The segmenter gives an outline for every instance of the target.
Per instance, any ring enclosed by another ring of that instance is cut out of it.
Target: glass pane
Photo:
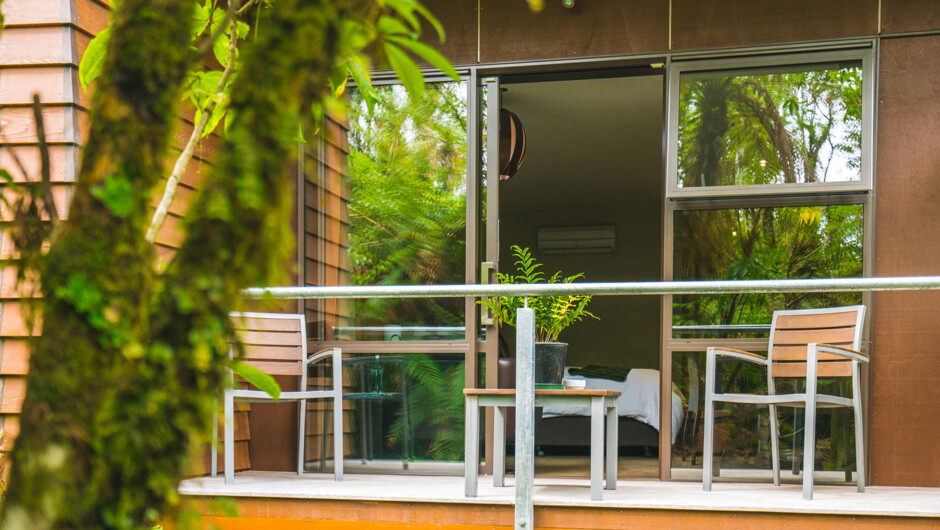
[[[768,408],[753,405],[720,403],[716,406],[714,439],[715,455],[714,466],[722,468],[719,479],[738,481],[744,479],[772,480],[772,450],[770,442],[770,418]],[[672,352],[673,389],[683,396],[684,414],[673,443],[671,464],[673,479],[701,481],[703,451],[704,415],[705,352]],[[846,471],[855,470],[854,441],[854,420],[850,409],[820,409],[817,413],[815,454],[816,483],[846,482]],[[802,470],[803,437],[804,421],[801,409],[777,407],[778,418],[781,476],[784,481],[800,482],[802,476],[792,473],[793,469]],[[767,393],[766,374],[761,367],[752,364],[732,361],[719,363],[715,391],[730,393]],[[851,397],[850,382],[842,379],[820,379],[820,392]],[[779,378],[775,383],[778,394],[804,391],[799,380]]]
[[[393,355],[377,354],[344,357],[343,368],[345,466],[348,473],[399,472],[462,474],[462,466],[454,464],[463,460],[464,448],[464,400],[463,395],[465,363],[463,354],[422,354],[405,353]],[[332,446],[323,447],[319,442],[323,432],[331,433],[331,405],[326,401],[308,402],[307,430],[308,438],[306,459],[309,467],[319,463],[321,451],[326,451],[326,462],[332,458]],[[310,389],[319,388],[318,383],[329,382],[331,375],[329,363],[313,366],[309,375]],[[332,443],[328,435],[327,444]]]
[[[854,62],[726,71],[682,73],[680,79],[678,145],[678,183],[679,188],[713,186],[861,181],[861,110],[862,76],[861,61]]]
[[[862,272],[863,205],[820,206],[677,211],[674,220],[674,279],[679,280],[722,280],[826,278],[860,277]],[[673,296],[673,337],[762,337],[768,335],[773,310],[838,306],[861,303],[861,293],[824,292],[820,293],[742,293],[722,295]]]
[[[323,197],[317,207],[338,211],[335,229],[326,233],[324,249],[308,246],[307,254],[323,256],[318,273],[325,274],[318,285],[394,285],[461,284],[465,282],[467,88],[465,83],[430,83],[420,99],[412,100],[400,85],[375,87],[375,101],[369,101],[357,90],[350,91],[347,174],[342,176],[342,194]],[[319,340],[464,340],[464,299],[375,299],[326,301],[333,306],[321,310]],[[326,159],[327,173],[338,162]],[[337,271],[328,264],[339,262]],[[331,248],[330,237],[339,243]]]

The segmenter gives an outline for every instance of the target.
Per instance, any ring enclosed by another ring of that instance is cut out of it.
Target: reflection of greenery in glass
[[[718,280],[826,278],[857,277],[862,273],[862,251],[863,209],[861,205],[840,205],[836,206],[820,206],[683,211],[675,212],[674,279],[679,280]],[[675,296],[673,325],[752,324],[769,324],[774,310],[834,306],[860,303],[860,293],[823,293],[747,294],[743,293],[709,296]]]
[[[722,469],[771,469],[771,452],[768,408],[750,405],[719,404],[717,410],[715,439],[720,448]],[[830,471],[854,469],[854,421],[849,409],[830,409],[819,414],[817,420],[816,469]],[[691,399],[693,385],[698,385],[698,414],[704,412],[705,352],[674,352],[672,367],[673,383],[687,399]],[[732,361],[719,363],[720,378],[716,389],[728,393],[738,392],[764,394],[767,390],[766,372],[763,368],[749,363]],[[672,453],[672,468],[701,468],[703,444],[703,417],[699,416],[697,424],[689,414],[683,418]],[[795,423],[794,408],[777,407],[780,446],[781,468],[785,470],[792,466],[794,441],[797,445],[796,454],[802,454],[802,424]],[[849,397],[851,393],[850,383],[841,378],[825,378],[819,380],[820,392]],[[777,394],[797,392],[796,379],[777,379],[775,383]],[[690,375],[692,367],[698,372],[695,382]],[[759,355],[767,355],[766,351],[758,351]]]
[[[376,87],[377,100],[371,108],[358,93],[353,92],[350,113],[349,198],[347,204],[349,220],[349,258],[354,285],[440,284],[464,282],[466,159],[466,86],[462,83],[430,84],[420,100],[411,100],[400,86]],[[463,299],[434,300],[426,299],[399,300],[372,299],[356,303],[356,326],[383,325],[463,325]]]
[[[439,461],[462,461],[464,449],[464,418],[465,410],[463,393],[465,370],[464,356],[414,354],[408,356],[406,367],[411,389],[407,401],[409,423],[414,437],[415,457]],[[404,411],[398,410],[386,438],[389,445],[398,445],[404,442],[405,416]]]
[[[861,135],[861,97],[862,77],[860,63],[836,65],[815,65],[799,67],[682,74],[680,81],[678,152],[679,153],[679,187],[822,182],[860,181]]]

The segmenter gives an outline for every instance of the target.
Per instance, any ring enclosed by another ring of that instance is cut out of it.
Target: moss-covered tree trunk
[[[257,39],[244,52],[245,63],[231,94],[234,117],[216,162],[187,218],[188,237],[165,274],[154,273],[152,247],[144,240],[151,190],[162,174],[177,110],[180,81],[193,58],[189,46],[193,0],[121,0],[113,22],[109,58],[96,90],[89,141],[86,145],[70,219],[53,233],[51,250],[34,265],[41,273],[44,295],[41,305],[43,327],[32,356],[21,433],[14,450],[12,473],[1,528],[133,528],[150,526],[159,517],[170,519],[178,505],[177,485],[196,446],[206,441],[220,390],[230,322],[227,316],[244,286],[265,284],[284,273],[291,241],[288,167],[294,159],[299,116],[309,116],[310,105],[329,90],[328,76],[337,62],[336,32],[345,19],[375,16],[373,2],[366,0],[277,0],[259,21]]]
[[[92,109],[93,118],[71,209],[71,219],[58,227],[52,247],[38,265],[44,287],[42,337],[37,340],[31,359],[21,423],[22,429],[13,454],[14,463],[4,508],[3,528],[72,527],[76,528],[123,527],[153,519],[169,491],[169,484],[148,484],[149,437],[161,435],[160,429],[146,422],[147,403],[115,400],[132,387],[154,383],[154,374],[143,375],[136,367],[150,355],[146,338],[154,283],[153,248],[143,239],[150,190],[164,172],[163,162],[177,116],[178,89],[190,60],[191,0],[124,0],[115,14],[110,54],[105,75],[99,80]]]

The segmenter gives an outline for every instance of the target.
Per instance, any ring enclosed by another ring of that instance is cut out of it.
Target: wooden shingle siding
[[[2,6],[6,26],[0,36],[0,130],[3,134],[0,150],[0,167],[8,171],[16,181],[37,180],[40,173],[40,160],[32,107],[33,94],[37,94],[44,105],[42,113],[49,147],[51,177],[56,207],[61,218],[67,217],[71,190],[78,164],[78,145],[82,139],[82,128],[87,126],[84,114],[87,98],[78,87],[77,70],[79,47],[86,47],[90,35],[78,35],[70,3],[39,0],[7,0]],[[26,390],[25,376],[28,370],[29,350],[26,338],[29,334],[22,298],[37,293],[31,285],[17,285],[15,268],[7,265],[0,276],[0,427],[3,431],[0,451],[10,451],[20,430],[18,417]],[[10,210],[0,206],[0,258],[16,258],[8,230]],[[14,154],[24,166],[25,174],[14,160]],[[10,191],[3,190],[4,197],[11,198]]]
[[[33,181],[40,171],[40,159],[38,147],[34,145],[11,146],[5,145],[0,150],[0,168],[9,172],[15,182],[23,182],[27,180],[15,162],[14,154],[20,161]],[[55,182],[67,182],[74,181],[75,176],[75,164],[77,160],[77,146],[49,146],[50,168],[50,181]],[[0,108],[0,114],[4,110]]]
[[[28,373],[30,350],[27,340],[23,339],[6,338],[0,344],[0,375],[5,376],[23,376]]]

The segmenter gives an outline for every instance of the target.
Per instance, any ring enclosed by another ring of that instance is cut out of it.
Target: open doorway
[[[499,244],[500,272],[507,273],[514,268],[512,246],[528,247],[547,275],[559,270],[566,276],[584,272],[583,282],[657,281],[662,278],[663,158],[663,77],[647,69],[636,71],[610,71],[572,77],[502,78],[502,107],[518,115],[526,131],[525,160],[513,178],[499,185]],[[633,395],[633,403],[620,402],[620,477],[658,477],[659,378],[661,329],[661,301],[659,297],[594,296],[589,308],[600,320],[587,319],[565,330],[558,340],[569,343],[566,366],[583,368],[580,377],[588,377],[588,387],[617,389]],[[536,419],[537,474],[560,476],[587,476],[590,437],[588,417],[545,409]],[[610,241],[591,249],[549,243],[547,235],[568,229],[575,239],[580,230],[603,235]],[[511,328],[501,329],[509,352],[514,351],[514,334]],[[681,396],[674,396],[677,419],[682,413]]]

